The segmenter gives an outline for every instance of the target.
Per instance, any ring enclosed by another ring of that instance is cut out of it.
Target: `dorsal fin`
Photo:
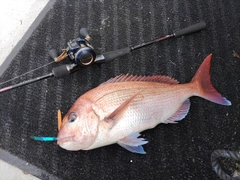
[[[164,83],[171,84],[176,84],[180,83],[176,80],[168,76],[155,75],[151,76],[143,76],[131,75],[125,74],[127,75],[120,75],[110,79],[107,81],[101,84],[101,85],[106,84],[120,82],[124,82],[137,81],[154,82]]]

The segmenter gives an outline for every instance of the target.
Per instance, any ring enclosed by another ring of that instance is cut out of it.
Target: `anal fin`
[[[174,115],[165,121],[165,123],[178,123],[175,121],[179,121],[185,118],[188,113],[190,106],[190,101],[191,100],[187,99],[178,110]]]
[[[147,141],[143,138],[137,138],[142,134],[138,133],[131,133],[130,135],[118,141],[118,144],[122,147],[126,149],[131,152],[136,153],[142,154],[146,154],[146,153],[143,148],[142,145],[146,144],[149,142]]]

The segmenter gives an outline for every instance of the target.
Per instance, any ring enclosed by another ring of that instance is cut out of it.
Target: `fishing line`
[[[14,80],[26,75],[30,73],[38,70],[51,64],[55,62],[53,61],[51,62],[50,62],[37,68],[36,68],[25,73],[15,77],[6,81],[0,83],[0,85],[2,85],[6,83]]]

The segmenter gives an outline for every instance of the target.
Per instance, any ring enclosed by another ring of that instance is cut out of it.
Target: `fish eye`
[[[71,123],[75,121],[77,117],[77,116],[75,112],[71,112],[68,117],[68,122]]]

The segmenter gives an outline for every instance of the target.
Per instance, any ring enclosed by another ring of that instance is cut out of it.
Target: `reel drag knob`
[[[85,66],[89,65],[93,63],[96,57],[96,53],[94,52],[92,48],[86,47],[84,47],[82,48],[75,53],[75,63],[78,64]]]

